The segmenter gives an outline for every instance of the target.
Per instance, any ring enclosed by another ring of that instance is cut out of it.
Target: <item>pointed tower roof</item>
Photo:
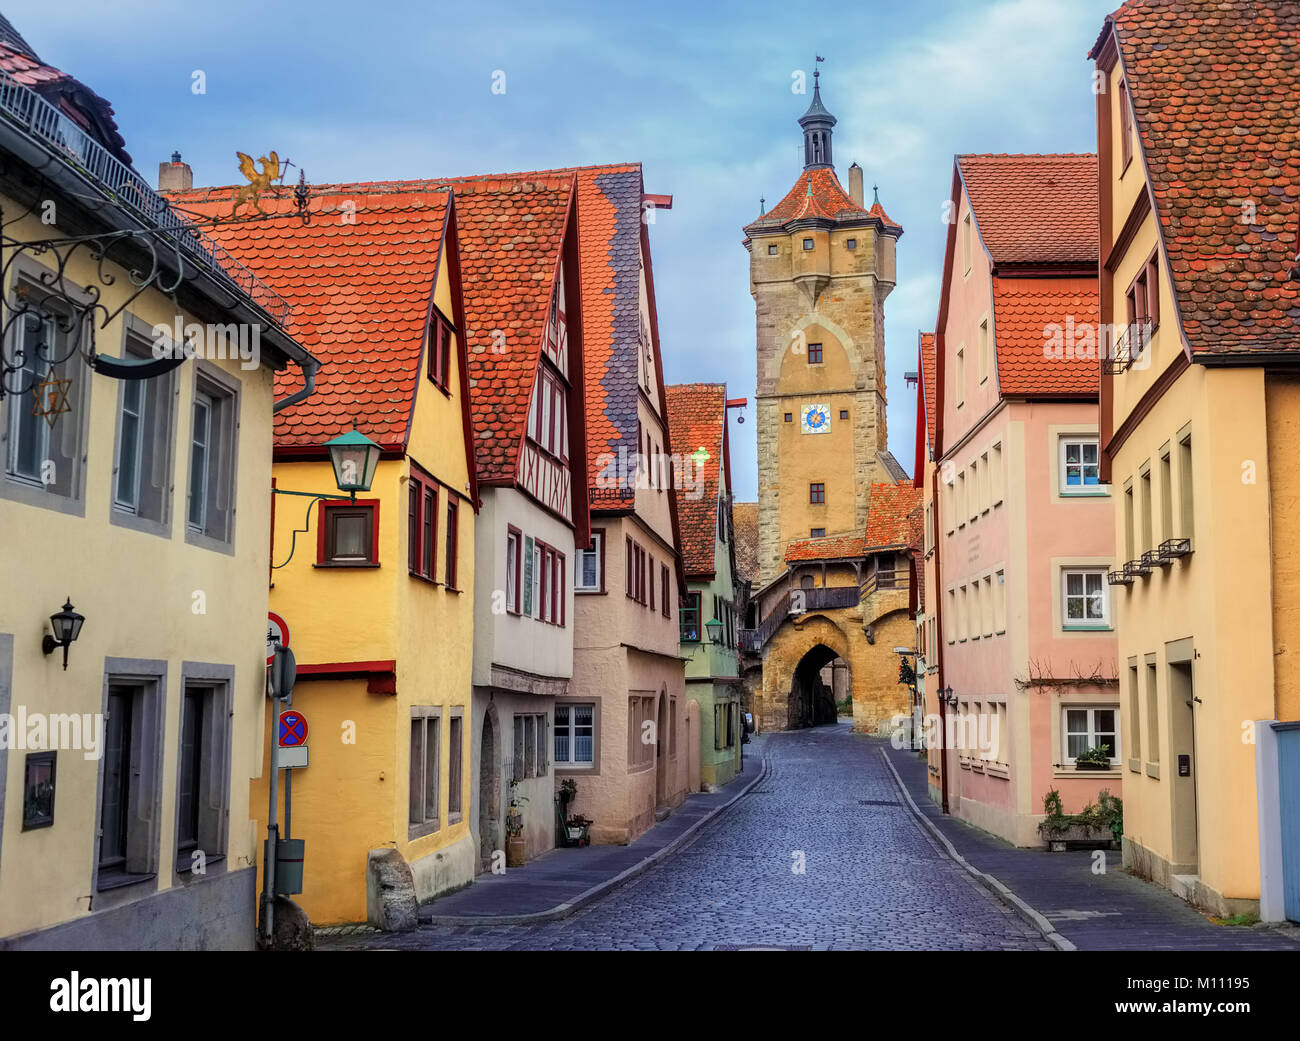
[[[801,127],[807,128],[810,123],[816,121],[825,124],[829,127],[833,127],[838,120],[826,109],[820,97],[819,86],[820,71],[815,69],[814,74],[814,94],[809,108],[798,121]]]

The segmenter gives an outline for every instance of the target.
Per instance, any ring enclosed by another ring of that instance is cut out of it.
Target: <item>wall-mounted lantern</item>
[[[66,672],[68,664],[68,648],[78,637],[85,619],[82,615],[76,612],[68,597],[61,611],[50,616],[50,622],[53,635],[49,634],[44,635],[42,643],[43,653],[48,655],[61,646],[63,650],[63,668]]]

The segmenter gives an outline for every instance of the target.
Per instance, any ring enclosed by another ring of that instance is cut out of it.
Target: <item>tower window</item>
[[[847,408],[840,410],[840,420],[848,420],[849,416]]]
[[[810,537],[817,538],[825,537],[826,533],[826,528],[812,528],[810,531]]]
[[[778,245],[774,244],[770,244],[768,247],[768,255],[773,256],[778,255],[779,251]]]
[[[784,414],[784,422],[791,423],[793,418],[792,413],[788,412]]]
[[[811,251],[814,247],[814,240],[811,238],[804,238],[802,241],[802,247],[804,251]]]
[[[825,495],[825,487],[824,483],[810,483],[809,487],[810,489],[810,504],[825,504],[826,500]]]
[[[849,250],[856,250],[857,242],[856,238],[850,238],[846,240],[846,248]]]
[[[823,361],[823,345],[820,343],[810,343],[808,346],[808,364],[821,364]]]

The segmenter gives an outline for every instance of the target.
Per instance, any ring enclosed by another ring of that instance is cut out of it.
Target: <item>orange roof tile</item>
[[[824,537],[793,540],[788,544],[784,560],[789,563],[823,560],[834,560],[860,558],[865,555],[865,541],[862,535],[837,535]]]
[[[674,488],[680,528],[680,551],[688,578],[712,577],[715,573],[715,550],[717,533],[720,478],[727,463],[725,414],[726,406],[725,384],[695,383],[665,387],[667,421],[678,455],[694,455],[702,479],[702,494],[697,495],[688,488]]]
[[[935,442],[935,429],[937,405],[936,374],[936,347],[935,334],[923,332],[919,334],[921,388],[923,398],[928,447],[933,449]],[[919,459],[914,461],[914,469],[918,475],[923,472],[925,460]]]
[[[1095,343],[1090,350],[1080,338],[1083,332],[1096,330],[1099,310],[1097,278],[1013,278],[998,276],[993,279],[994,327],[998,389],[1003,396],[1098,395],[1099,371]],[[1059,350],[1050,341],[1054,328],[1061,331]]]
[[[1095,154],[967,154],[957,156],[956,162],[972,208],[979,234],[995,265],[1026,264],[1096,265],[1098,256],[1097,159]]]
[[[909,484],[874,483],[871,488],[867,506],[868,514],[863,540],[867,550],[907,546],[915,542],[917,531],[922,523],[920,512],[922,501],[922,490]]]
[[[882,228],[901,234],[903,228],[890,219],[877,201],[868,209],[856,203],[840,184],[832,167],[815,167],[804,170],[784,198],[764,214],[744,228],[746,234],[774,229],[791,222],[809,219],[818,219],[838,222],[873,218]]]
[[[1141,149],[1136,161],[1145,162],[1183,331],[1194,353],[1300,349],[1300,279],[1294,274],[1300,231],[1300,85],[1300,5],[1274,0],[1235,4],[1189,0],[1130,0],[1110,16],[1090,57],[1100,56],[1112,26],[1125,73]]]
[[[275,416],[275,447],[315,447],[351,428],[355,417],[364,433],[382,445],[404,449],[425,338],[429,306],[452,199],[447,192],[423,191],[369,195],[353,186],[335,186],[336,190],[314,189],[311,222],[304,224],[295,217],[292,197],[263,198],[261,208],[282,218],[213,225],[207,232],[292,305],[292,335],[322,362],[314,395]],[[204,217],[229,214],[231,188],[213,188],[169,195],[178,209]],[[299,376],[289,371],[276,376],[277,396],[298,389]]]
[[[737,574],[743,579],[749,581],[757,589],[760,573],[758,547],[758,502],[732,502],[732,516],[735,540]]]

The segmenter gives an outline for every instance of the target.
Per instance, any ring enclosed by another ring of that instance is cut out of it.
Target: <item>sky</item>
[[[110,101],[137,168],[152,180],[160,162],[177,149],[193,167],[196,186],[239,181],[236,150],[258,156],[274,149],[318,183],[432,177],[640,160],[648,193],[673,195],[673,209],[658,212],[650,236],[666,382],[725,381],[729,396],[749,398],[744,425],[731,420],[733,478],[737,500],[756,498],[754,313],[742,227],[785,194],[802,169],[802,135],[797,123],[810,98],[791,89],[821,55],[823,101],[837,118],[832,151],[842,183],[855,160],[891,217],[906,229],[897,247],[897,285],[884,306],[889,448],[911,473],[915,431],[915,392],[905,387],[904,372],[916,370],[917,332],[935,325],[953,155],[969,152],[1089,152],[1095,149],[1095,111],[1087,53],[1117,0],[913,0],[912,4],[874,0],[820,4],[662,1],[646,7],[609,3],[348,3],[325,0],[302,4],[117,0],[115,5],[9,1],[0,8],[45,61],[76,76]]]

